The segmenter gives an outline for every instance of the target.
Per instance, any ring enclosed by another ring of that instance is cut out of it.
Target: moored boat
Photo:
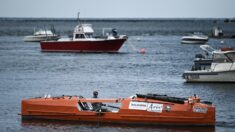
[[[116,30],[112,29],[111,33],[107,34],[106,36],[98,37],[94,37],[94,31],[91,24],[78,24],[75,28],[73,34],[73,38],[62,38],[57,41],[44,41],[40,42],[41,50],[44,51],[63,52],[118,52],[118,51],[126,40],[127,40],[127,36],[125,35],[118,35]]]
[[[83,122],[106,123],[136,124],[149,125],[184,125],[215,126],[215,108],[210,102],[204,101],[206,102],[201,101],[199,97],[195,95],[188,98],[182,98],[170,97],[166,95],[150,94],[137,94],[127,98],[101,99],[103,98],[85,98],[81,96],[68,96],[52,97],[48,96],[35,98],[26,99],[22,100],[21,107],[21,111],[22,119],[55,119],[60,120],[79,121]],[[98,110],[94,104],[99,104]]]
[[[183,36],[181,39],[181,43],[184,44],[205,44],[209,39],[209,37],[205,35],[204,35],[201,33],[195,33],[193,34],[192,34],[188,36]]]
[[[201,59],[200,62],[204,62],[203,64],[201,63],[199,65],[195,65],[198,63],[195,63],[192,69],[192,70],[185,71],[183,74],[183,78],[187,81],[185,82],[235,82],[235,64],[234,66],[235,60],[235,51],[230,48],[223,48],[219,50],[214,50],[208,45],[201,45],[200,47],[209,54],[211,54],[212,58],[205,59]]]
[[[48,40],[46,41],[53,40],[57,40],[61,37],[60,36],[54,33],[50,30],[44,29],[46,30],[40,29],[39,30],[34,32],[34,34],[29,36],[25,36],[23,39],[23,41],[28,42],[39,42],[44,41]]]

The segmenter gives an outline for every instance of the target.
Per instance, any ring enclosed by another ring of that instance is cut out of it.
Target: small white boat
[[[200,68],[198,66],[194,66],[198,68],[192,68],[192,70],[186,71],[183,73],[183,77],[186,81],[187,82],[235,82],[235,51],[229,48],[225,48],[218,50],[214,50],[211,52],[210,53],[208,49],[214,49],[207,45],[201,45],[200,47],[205,51],[211,54],[212,54],[212,61],[209,67],[202,67],[202,64]]]
[[[24,37],[23,41],[28,42],[39,42],[49,40],[47,41],[52,40],[57,40],[61,37],[58,35],[57,35],[50,30],[46,30],[40,29],[38,31],[34,32],[34,35],[26,36]]]
[[[188,36],[183,36],[181,39],[181,43],[184,44],[205,44],[209,39],[210,38],[206,35],[201,34],[203,33],[195,33],[193,34],[192,34]]]

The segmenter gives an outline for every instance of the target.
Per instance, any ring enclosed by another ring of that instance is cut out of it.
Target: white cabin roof
[[[40,29],[40,30],[34,33],[34,35],[53,35],[52,31],[48,30],[44,30]]]
[[[213,54],[222,54],[235,53],[235,51],[234,50],[226,51],[217,50],[213,51]]]
[[[74,30],[74,34],[93,34],[94,32],[94,31],[91,24],[79,24],[81,25],[77,25]]]

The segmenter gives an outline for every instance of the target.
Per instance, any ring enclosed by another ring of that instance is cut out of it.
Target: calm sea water
[[[235,23],[225,23],[221,20],[216,21],[209,19],[191,19],[185,20],[181,19],[171,20],[164,19],[152,20],[88,20],[84,21],[92,24],[98,36],[100,35],[103,27],[112,27],[118,29],[119,33],[128,35],[129,39],[123,46],[118,54],[98,53],[100,54],[88,53],[49,53],[40,51],[40,47],[38,43],[26,43],[22,41],[23,36],[33,34],[33,27],[53,24],[60,35],[66,36],[72,33],[73,29],[76,24],[76,20],[69,20],[63,19],[59,20],[47,19],[1,19],[0,20],[0,94],[0,131],[78,131],[109,131],[113,132],[150,131],[182,131],[186,132],[195,131],[235,131],[235,84],[229,83],[185,83],[181,76],[184,70],[190,69],[195,55],[201,51],[198,45],[184,45],[180,44],[180,38],[185,34],[196,31],[200,31],[207,34],[211,32],[213,26],[221,26],[227,35],[235,32]],[[166,94],[171,96],[186,97],[196,94],[200,96],[203,100],[212,101],[216,107],[216,124],[215,128],[200,127],[170,127],[158,126],[154,127],[140,126],[129,126],[100,124],[99,128],[96,124],[86,124],[82,123],[37,121],[29,122],[21,121],[20,111],[21,99],[39,96],[46,94],[57,95],[82,95],[86,97],[91,97],[94,90],[98,90],[101,97],[127,97],[136,93],[153,93]],[[208,43],[215,48],[226,46],[230,46],[235,47],[235,39],[210,39]],[[146,54],[140,54],[138,51],[142,48],[146,48]]]

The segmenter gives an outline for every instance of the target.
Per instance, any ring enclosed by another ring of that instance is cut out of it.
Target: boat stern
[[[209,126],[215,126],[216,120],[216,111],[215,106],[214,106],[211,104],[206,104],[202,102],[203,103],[195,104],[193,107],[193,113],[195,113],[199,115],[201,115],[205,118],[202,118],[200,121],[202,125]]]
[[[194,117],[194,116],[199,118],[201,119],[197,119],[198,123],[199,124],[207,126],[214,126],[216,121],[216,111],[215,106],[211,103],[213,102],[205,101],[201,101],[201,99],[196,95],[189,97],[187,103],[190,107],[191,104],[192,111],[191,115]]]

